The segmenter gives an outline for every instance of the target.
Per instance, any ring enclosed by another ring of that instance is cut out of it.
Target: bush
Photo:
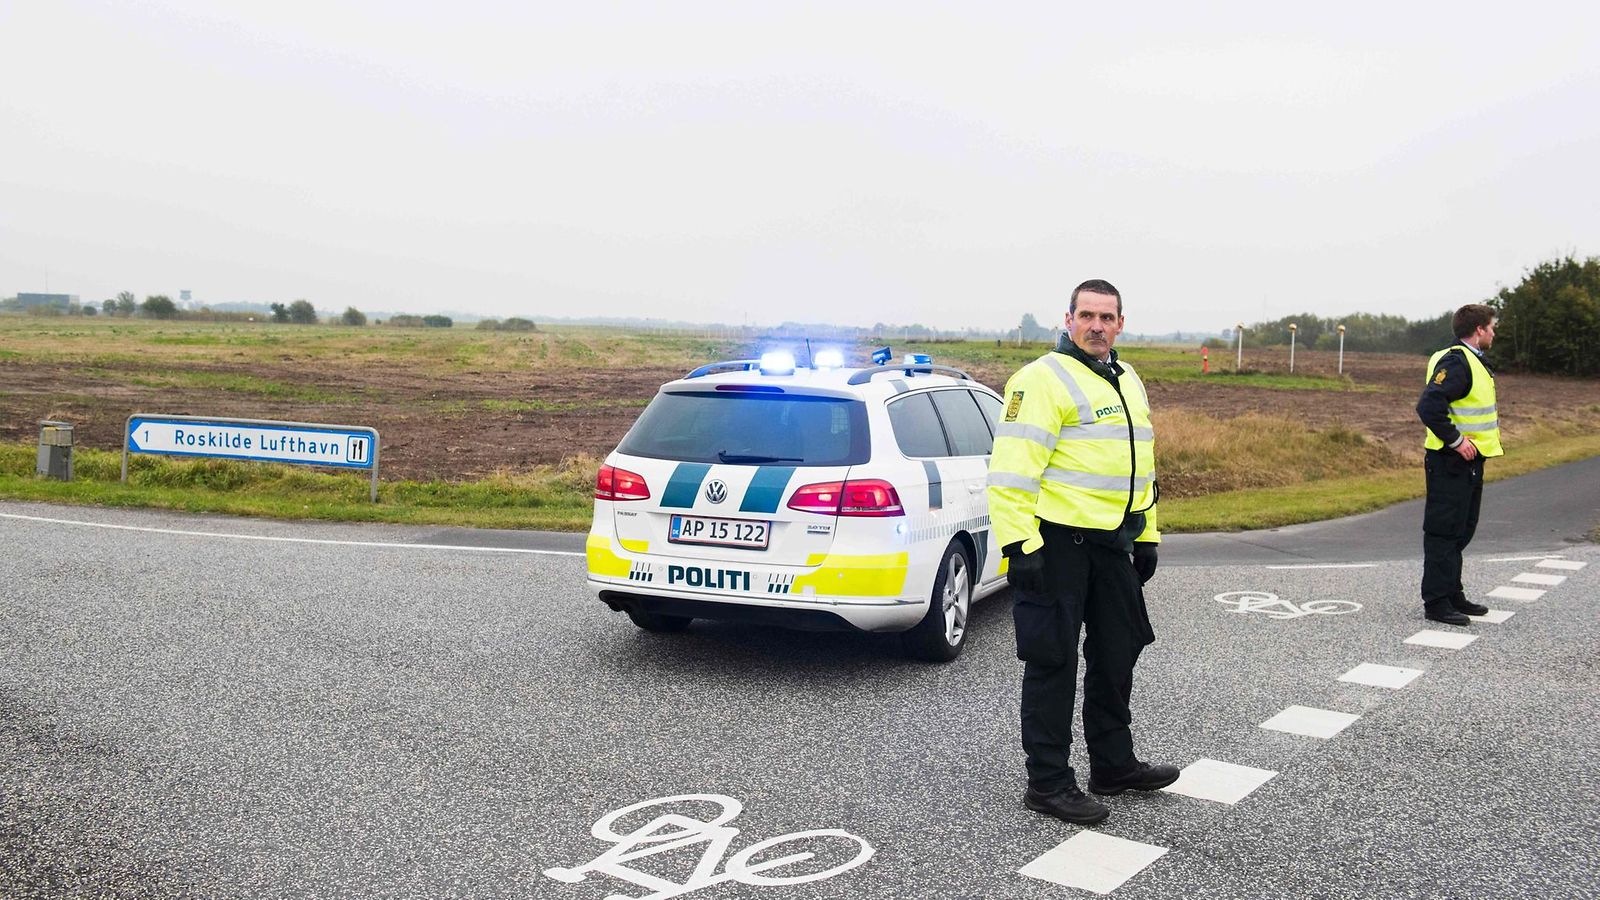
[[[453,321],[450,317],[442,315],[428,315],[422,317],[422,326],[432,328],[449,328],[453,327]]]
[[[142,315],[158,319],[171,319],[177,314],[177,307],[171,299],[163,295],[153,295],[147,297],[140,306],[140,311]]]
[[[340,320],[341,324],[351,326],[364,326],[368,323],[365,315],[357,309],[352,306],[347,308],[341,316]]]
[[[1505,367],[1524,371],[1573,375],[1600,375],[1600,258],[1589,258],[1581,262],[1569,257],[1540,264],[1526,274],[1522,282],[1514,288],[1502,290],[1488,303],[1495,308],[1500,318],[1496,339],[1490,352],[1492,361]]]

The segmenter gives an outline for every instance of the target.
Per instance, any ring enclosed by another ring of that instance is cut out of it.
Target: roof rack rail
[[[884,365],[863,369],[853,374],[846,382],[850,385],[857,385],[869,382],[875,375],[887,372],[903,372],[908,375],[915,373],[945,373],[964,380],[974,380],[966,372],[949,366],[929,364],[906,364],[894,365]]]
[[[699,377],[723,370],[750,370],[758,368],[760,364],[760,359],[744,359],[742,360],[730,360],[707,364],[699,367],[688,373],[684,378],[694,378]]]

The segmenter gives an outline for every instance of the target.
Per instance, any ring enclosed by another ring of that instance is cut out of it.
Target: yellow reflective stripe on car
[[[601,535],[590,534],[586,540],[587,567],[590,574],[607,577],[626,577],[629,573],[632,563],[619,557],[612,551],[610,539]]]
[[[812,588],[815,594],[827,596],[897,596],[903,593],[909,561],[908,552],[889,554],[861,555],[813,554],[807,560],[807,566],[820,566],[815,572],[795,578],[789,594],[798,594],[808,587]]]
[[[649,548],[649,542],[645,540],[618,539],[623,549],[632,553],[647,553]]]

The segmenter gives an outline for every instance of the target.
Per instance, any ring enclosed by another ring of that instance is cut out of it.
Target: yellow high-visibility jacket
[[[1038,521],[1106,531],[1121,528],[1128,512],[1144,512],[1147,525],[1136,541],[1159,542],[1155,502],[1154,436],[1147,392],[1132,367],[1120,362],[1119,389],[1073,356],[1052,351],[1023,367],[1006,383],[1005,406],[996,431],[987,484],[990,515],[999,547],[1022,541],[1022,552],[1029,553],[1042,547]]]
[[[1459,351],[1466,360],[1471,377],[1471,385],[1466,395],[1448,405],[1448,415],[1457,430],[1473,442],[1479,454],[1485,457],[1497,457],[1503,455],[1498,419],[1494,378],[1477,355],[1464,345],[1457,343],[1433,354],[1428,363],[1427,373],[1430,378],[1445,354]],[[1425,428],[1425,449],[1441,450],[1445,445],[1431,430]]]

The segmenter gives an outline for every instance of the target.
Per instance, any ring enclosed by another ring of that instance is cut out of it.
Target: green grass
[[[596,459],[575,459],[525,472],[500,474],[474,482],[381,481],[378,504],[369,503],[367,476],[271,464],[217,460],[181,460],[137,455],[130,458],[130,483],[119,483],[120,453],[79,449],[75,455],[75,481],[66,484],[33,476],[37,448],[30,444],[0,444],[0,498],[119,507],[139,507],[284,518],[572,531],[588,528]],[[1420,465],[1363,474],[1315,479],[1284,487],[1246,489],[1161,501],[1160,528],[1167,533],[1268,528],[1367,512],[1423,495]],[[1509,455],[1492,461],[1487,471],[1490,482],[1600,454],[1600,433],[1546,437],[1514,444]],[[1590,536],[1600,541],[1600,527]]]
[[[131,383],[147,387],[181,387],[230,393],[248,394],[282,400],[317,403],[333,403],[348,402],[350,398],[344,394],[312,386],[278,381],[245,374],[179,370],[131,377],[127,379]]]
[[[1231,531],[1275,527],[1364,513],[1421,496],[1426,492],[1420,464],[1401,470],[1391,470],[1365,475],[1310,481],[1284,487],[1239,490],[1163,501],[1160,506],[1160,528],[1166,532]],[[1600,433],[1543,438],[1510,446],[1507,456],[1491,460],[1486,467],[1486,480],[1491,482],[1600,455]]]
[[[380,481],[378,503],[369,502],[370,476],[272,464],[215,459],[183,460],[137,455],[130,457],[129,483],[120,483],[120,452],[78,449],[74,455],[74,482],[59,482],[35,477],[36,446],[11,444],[0,446],[0,498],[113,507],[136,507],[283,518],[571,531],[587,529],[592,512],[592,489],[598,461],[582,458],[525,472],[500,474],[474,482]]]

